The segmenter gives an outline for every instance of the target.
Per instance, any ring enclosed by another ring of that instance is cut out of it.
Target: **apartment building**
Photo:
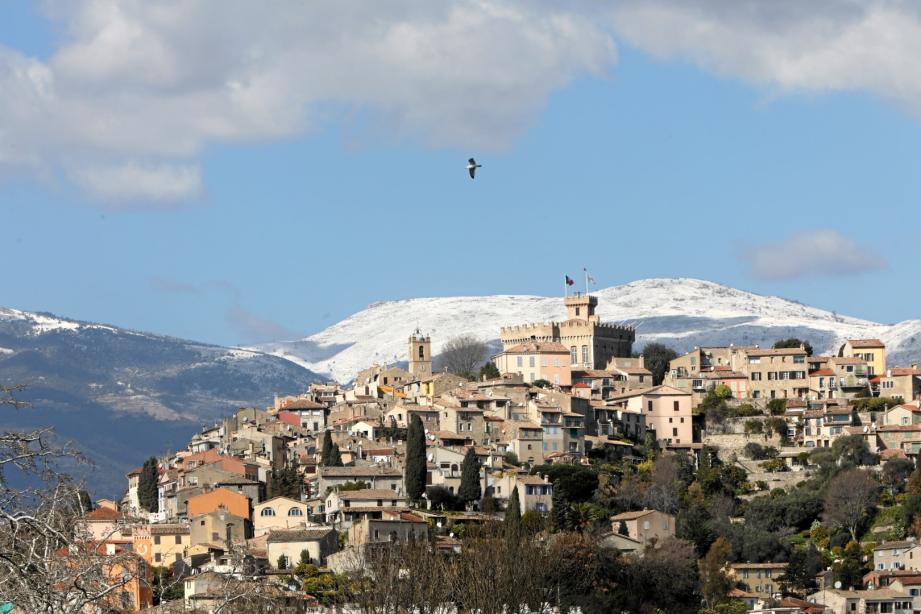
[[[748,376],[750,389],[750,397],[754,399],[805,399],[809,393],[809,382],[807,371],[806,351],[802,348],[781,348],[777,349],[747,349],[740,353],[737,369]]]

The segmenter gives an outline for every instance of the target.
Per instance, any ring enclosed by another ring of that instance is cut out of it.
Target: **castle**
[[[627,326],[602,323],[599,316],[594,313],[599,301],[596,296],[579,293],[564,298],[568,318],[561,322],[536,323],[504,327],[500,328],[500,339],[505,352],[520,344],[534,341],[559,343],[569,349],[571,366],[583,369],[606,369],[612,358],[631,357],[632,345],[635,340],[635,328]]]

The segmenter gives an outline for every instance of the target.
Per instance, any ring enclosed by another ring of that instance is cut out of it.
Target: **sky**
[[[1,305],[223,344],[247,344],[315,333],[376,301],[426,296],[561,293],[563,275],[579,276],[585,266],[602,287],[653,277],[696,277],[887,323],[921,317],[917,279],[921,146],[921,7],[906,0],[852,1],[658,0],[572,3],[492,1],[278,1],[268,13],[257,3],[223,0],[177,3],[88,0],[32,2],[8,0],[0,4],[0,216]],[[470,155],[483,165],[472,181],[464,168]]]

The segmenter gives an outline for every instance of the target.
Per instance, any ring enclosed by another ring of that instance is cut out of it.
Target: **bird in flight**
[[[467,167],[471,179],[475,178],[476,169],[481,167],[482,165],[476,163],[475,158],[469,158]]]

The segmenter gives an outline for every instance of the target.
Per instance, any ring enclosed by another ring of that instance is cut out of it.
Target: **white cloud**
[[[750,264],[751,272],[755,277],[772,280],[780,280],[811,276],[839,276],[863,273],[884,269],[888,265],[881,257],[834,230],[823,229],[798,233],[780,242],[762,245],[743,250],[742,257]]]
[[[52,55],[43,62],[0,46],[0,171],[30,169],[37,173],[63,173],[96,198],[128,205],[133,201],[172,202],[192,198],[202,190],[198,156],[211,143],[273,139],[296,135],[316,125],[330,105],[369,111],[388,138],[413,140],[431,146],[503,147],[525,127],[553,90],[584,74],[604,74],[617,59],[612,34],[587,15],[553,3],[473,0],[444,3],[419,0],[344,2],[337,0],[279,0],[267,11],[265,4],[246,0],[201,0],[196,2],[152,3],[145,0],[77,0],[49,4],[49,16],[57,22],[63,37]]]
[[[921,75],[916,68],[921,51],[921,6],[914,0],[742,0],[621,0],[611,12],[617,32],[623,39],[640,48],[663,57],[684,57],[725,75],[778,86],[782,91],[817,91],[864,90],[899,101],[916,113],[921,113]]]
[[[130,163],[112,167],[98,165],[75,169],[70,174],[73,180],[90,194],[98,199],[116,206],[137,202],[147,202],[157,204],[168,204],[187,201],[196,197],[202,192],[202,183],[200,171],[197,166],[164,164],[144,165]]]

